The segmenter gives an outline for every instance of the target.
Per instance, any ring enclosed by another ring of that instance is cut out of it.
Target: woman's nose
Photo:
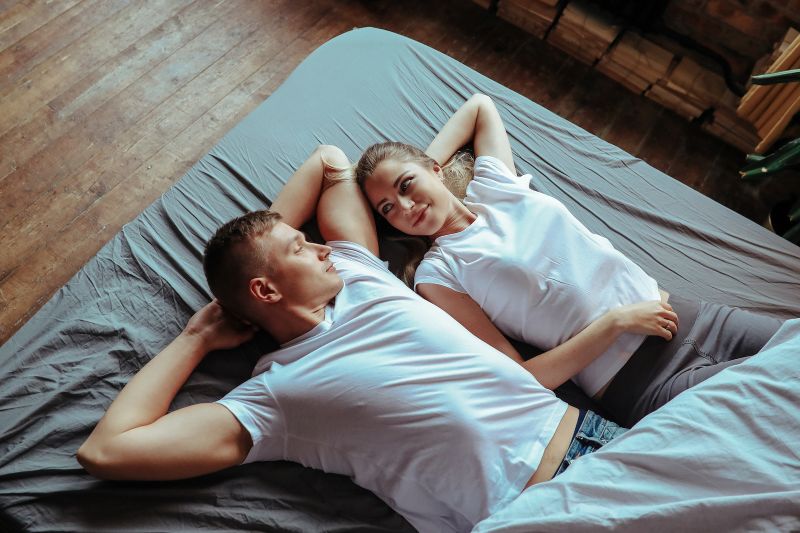
[[[413,208],[415,204],[411,198],[407,197],[400,197],[399,202],[402,207],[402,208],[407,210]]]

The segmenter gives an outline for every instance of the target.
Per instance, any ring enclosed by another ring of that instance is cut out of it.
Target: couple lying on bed
[[[341,179],[350,163],[340,149],[321,145],[293,175],[269,211],[251,212],[222,226],[207,244],[203,265],[215,300],[196,313],[180,335],[131,379],[78,452],[78,460],[91,474],[108,479],[174,479],[195,476],[251,461],[286,460],[348,476],[383,499],[420,531],[465,531],[519,495],[526,486],[551,479],[582,454],[589,453],[625,431],[614,423],[561,402],[550,390],[572,378],[622,423],[629,425],[689,387],[757,352],[782,322],[729,307],[685,301],[660,291],[655,281],[598,235],[592,234],[556,200],[529,189],[530,176],[517,176],[505,128],[490,98],[476,94],[453,115],[425,152],[396,143],[372,146],[360,159],[353,179]],[[208,352],[234,347],[250,339],[258,327],[281,343],[280,349],[261,358],[251,378],[220,400],[166,412],[182,384]],[[415,294],[380,261],[373,210],[401,232],[430,239],[433,244],[415,272]],[[444,186],[443,174],[452,170],[438,165],[470,140],[475,150],[474,174],[463,203]],[[502,334],[534,344],[548,351],[525,362]],[[297,229],[315,214],[326,245],[311,243]]]

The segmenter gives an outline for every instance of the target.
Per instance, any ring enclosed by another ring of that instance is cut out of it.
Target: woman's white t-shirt
[[[611,308],[647,300],[660,300],[658,284],[639,267],[612,246],[608,240],[591,232],[568,211],[557,199],[529,189],[530,175],[517,177],[497,158],[482,156],[475,160],[475,176],[467,188],[466,205],[478,218],[463,231],[437,238],[416,271],[415,286],[426,283],[438,284],[469,295],[504,334],[545,350],[550,350],[571,338]],[[627,333],[572,379],[590,396],[594,395],[618,372],[644,340],[645,336]]]
[[[519,495],[536,468],[567,407],[520,366],[467,331],[442,310],[419,297],[388,271],[385,265],[365,248],[353,243],[331,242],[333,264],[345,284],[318,326],[259,360],[252,378],[218,401],[232,412],[252,436],[253,446],[245,461],[288,460],[329,472],[351,476],[356,483],[378,495],[421,532],[466,531]]]

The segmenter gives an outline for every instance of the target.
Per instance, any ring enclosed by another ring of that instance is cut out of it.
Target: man
[[[78,460],[90,474],[107,479],[176,479],[201,475],[245,462],[264,460],[288,460],[351,477],[358,484],[376,493],[420,531],[465,531],[515,497],[529,484],[552,478],[562,462],[587,451],[575,442],[579,412],[556,398],[515,362],[476,338],[438,308],[421,299],[392,275],[377,257],[378,245],[371,210],[352,180],[340,180],[323,187],[326,168],[344,168],[350,163],[340,150],[326,145],[317,149],[289,181],[270,211],[251,213],[225,224],[208,243],[203,266],[216,299],[193,316],[182,333],[130,380],[78,452]],[[187,377],[208,352],[237,346],[251,337],[256,327],[264,329],[282,345],[259,361],[253,377],[218,402],[194,405],[168,413],[168,407]],[[310,218],[316,206],[319,228],[328,245],[309,243],[296,228]],[[594,425],[607,433],[615,426],[595,416]]]

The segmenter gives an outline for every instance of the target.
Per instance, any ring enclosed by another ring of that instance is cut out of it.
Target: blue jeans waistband
[[[629,431],[615,423],[600,416],[590,410],[581,410],[573,437],[566,454],[554,477],[566,470],[574,461],[582,456],[596,451],[609,442]]]

